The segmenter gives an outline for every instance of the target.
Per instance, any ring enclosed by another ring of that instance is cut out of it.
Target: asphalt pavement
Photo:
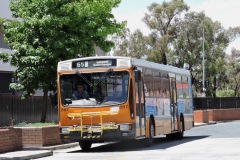
[[[44,157],[51,156],[53,155],[53,151],[56,150],[61,149],[65,149],[74,147],[79,146],[79,143],[75,142],[77,143],[71,143],[59,145],[52,146],[40,147],[31,147],[27,148],[25,147],[20,150],[9,152],[1,154],[0,155],[0,160],[9,160],[7,159],[16,160],[24,160],[35,159]],[[195,127],[202,126],[202,125],[215,124],[216,122],[208,123],[195,123]]]

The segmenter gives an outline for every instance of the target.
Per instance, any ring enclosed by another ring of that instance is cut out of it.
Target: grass
[[[17,124],[13,126],[15,127],[37,127],[50,126],[55,125],[57,124],[52,122],[50,123],[30,123],[22,122],[21,123],[17,123]]]

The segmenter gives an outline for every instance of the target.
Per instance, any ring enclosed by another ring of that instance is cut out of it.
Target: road
[[[190,130],[185,132],[184,139],[180,140],[168,140],[164,137],[159,138],[155,140],[154,144],[150,147],[146,147],[139,141],[131,141],[123,143],[113,143],[95,144],[89,152],[84,152],[78,147],[67,149],[54,151],[53,156],[42,158],[40,159],[45,160],[73,160],[77,159],[94,160],[129,160],[127,159],[136,160],[150,160],[154,159],[171,160],[204,160],[227,160],[240,160],[240,121],[233,121],[231,122],[227,122],[195,127]]]

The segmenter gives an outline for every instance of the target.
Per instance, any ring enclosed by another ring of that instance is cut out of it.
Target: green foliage
[[[98,46],[105,51],[109,51],[113,45],[113,42],[107,40],[107,36],[121,31],[125,24],[126,23],[117,23],[111,13],[112,8],[117,7],[121,0],[40,0],[11,0],[10,7],[11,10],[15,19],[11,21],[6,20],[2,22],[5,35],[5,40],[10,48],[14,50],[14,54],[9,56],[5,53],[0,53],[0,58],[5,62],[9,61],[11,65],[18,67],[15,74],[19,84],[10,86],[16,89],[22,89],[24,98],[28,96],[36,90],[41,88],[45,92],[56,89],[56,75],[57,63],[62,60],[79,57],[90,56],[94,54],[94,46]]]
[[[192,81],[194,85],[198,92],[202,89],[198,85],[198,81],[202,79],[203,68],[202,64],[203,60],[202,56],[203,50],[203,46],[204,44],[205,66],[205,79],[209,81],[211,85],[207,90],[206,94],[210,97],[215,97],[217,88],[219,88],[222,81],[219,77],[224,77],[225,73],[223,67],[225,64],[224,58],[225,56],[225,49],[229,43],[229,39],[224,28],[223,28],[219,22],[214,22],[202,12],[198,13],[194,12],[189,13],[185,14],[185,18],[181,21],[177,27],[177,37],[174,41],[173,48],[168,56],[170,64],[175,65],[182,68],[184,64],[188,64],[188,68],[191,72],[192,77]],[[177,62],[174,61],[176,57],[179,58]],[[204,39],[202,38],[204,34]]]
[[[133,33],[132,34],[128,28],[124,28],[122,32],[117,35],[116,34],[113,38],[115,42],[116,46],[114,49],[114,55],[117,56],[125,56],[130,57],[141,58],[145,56],[147,52],[146,39],[146,38],[140,30],[137,30]]]
[[[228,79],[228,83],[227,87],[234,90],[234,95],[235,97],[239,97],[240,95],[240,62],[239,64],[240,56],[240,51],[233,49],[230,55],[227,55],[226,59],[227,63],[225,66],[226,70],[226,74]]]
[[[223,90],[227,87],[233,89],[235,92],[235,96],[240,95],[240,86],[239,75],[240,67],[234,61],[234,65],[225,59],[226,55],[225,51],[231,41],[240,36],[240,27],[229,28],[228,30],[224,29],[222,25],[218,21],[214,21],[202,12],[199,13],[195,12],[188,12],[189,7],[181,0],[173,0],[166,2],[165,1],[161,4],[153,3],[148,7],[148,11],[143,18],[143,20],[150,30],[151,32],[148,36],[144,36],[137,51],[137,55],[134,51],[128,48],[136,43],[135,39],[132,38],[132,34],[127,33],[122,36],[124,40],[117,42],[118,49],[115,53],[118,55],[131,55],[139,58],[141,54],[150,61],[176,66],[180,68],[186,67],[191,73],[194,93],[200,93],[202,89],[198,83],[203,79],[203,49],[204,47],[205,63],[204,67],[205,69],[205,79],[209,81],[210,85],[207,89],[206,95],[209,97],[216,97],[217,90]]]
[[[153,3],[147,8],[149,12],[145,14],[143,18],[143,22],[147,25],[151,32],[151,34],[145,37],[140,30],[136,30],[133,34],[128,30],[130,29],[125,29],[122,33],[114,37],[114,39],[116,46],[114,50],[114,55],[129,56],[137,58],[143,58],[141,57],[147,58],[147,60],[153,61],[159,63],[167,64],[167,54],[172,41],[175,37],[176,27],[180,18],[180,16],[183,12],[188,10],[188,6],[181,0],[172,0],[169,2],[164,2],[161,4]]]
[[[0,58],[4,63],[5,61],[5,63],[9,61],[11,57],[7,54],[9,53],[7,53],[0,51]]]
[[[15,125],[13,126],[16,127],[38,127],[49,126],[58,125],[55,123],[31,123],[21,122],[23,123],[18,123]]]
[[[216,92],[216,97],[234,97],[234,90],[221,90],[219,91]]]
[[[159,63],[167,64],[167,54],[169,51],[169,47],[171,46],[171,42],[175,39],[176,35],[176,28],[180,19],[180,17],[183,12],[188,10],[190,8],[182,1],[184,0],[172,0],[168,2],[164,1],[161,5],[157,3],[152,3],[148,8],[149,13],[146,13],[143,19],[144,23],[147,25],[151,32],[149,36],[149,41],[148,45],[149,51],[147,60],[153,61]]]

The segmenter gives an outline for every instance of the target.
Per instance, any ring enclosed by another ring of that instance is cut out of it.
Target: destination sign
[[[98,59],[94,60],[90,60],[76,61],[72,62],[72,68],[86,68],[101,67],[105,67],[116,66],[116,59]]]

